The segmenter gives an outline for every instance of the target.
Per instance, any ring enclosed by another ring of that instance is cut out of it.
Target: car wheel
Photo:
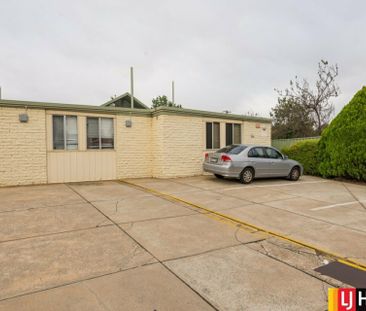
[[[245,168],[240,174],[240,182],[244,184],[248,184],[252,182],[254,178],[254,172],[252,168]]]
[[[223,176],[218,174],[214,174],[215,177],[219,179],[223,179],[225,177]]]
[[[293,167],[289,175],[289,179],[292,181],[297,181],[299,179],[300,175],[300,169],[298,167],[294,167],[294,169]]]

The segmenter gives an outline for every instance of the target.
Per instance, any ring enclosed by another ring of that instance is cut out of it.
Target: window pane
[[[53,149],[57,149],[56,150],[60,149],[64,149],[64,117],[62,116],[53,116]]]
[[[66,148],[69,150],[74,150],[78,149],[78,140],[77,121],[77,117],[75,116],[66,116]]]
[[[234,144],[241,144],[241,125],[239,124],[234,124]]]
[[[213,148],[215,149],[219,149],[220,147],[220,123],[218,123],[214,122],[213,125],[214,126],[213,131]]]
[[[99,119],[97,118],[92,118],[88,117],[87,120],[87,148],[90,149],[99,149]]]
[[[212,123],[206,123],[206,149],[212,149]]]
[[[265,151],[264,152],[263,148],[258,148],[260,147],[256,148],[255,147],[255,152],[257,155],[257,157],[264,158],[266,158],[267,157]]]
[[[233,143],[233,139],[232,135],[233,133],[232,127],[233,129],[233,124],[229,123],[226,123],[226,146],[232,145]]]
[[[274,149],[270,148],[266,148],[266,152],[268,157],[270,158],[277,159],[281,159],[282,157],[282,155]]]
[[[258,155],[255,150],[255,148],[251,148],[253,149],[250,149],[248,153],[248,157],[257,157]]]
[[[114,136],[113,123],[113,119],[109,118],[101,118],[101,139],[102,149],[109,149],[114,147]]]
[[[235,154],[239,154],[240,153],[245,149],[248,147],[244,145],[229,145],[231,146],[227,146],[217,151],[219,153]],[[253,149],[249,151],[249,155],[250,153]]]

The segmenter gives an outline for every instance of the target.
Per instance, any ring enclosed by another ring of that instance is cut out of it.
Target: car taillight
[[[222,154],[221,159],[223,162],[227,162],[231,161],[231,158],[227,155],[223,155]]]

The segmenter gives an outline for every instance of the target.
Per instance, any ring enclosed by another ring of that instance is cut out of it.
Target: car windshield
[[[234,154],[238,154],[242,152],[248,146],[242,145],[230,145],[218,150],[217,152],[219,153]]]

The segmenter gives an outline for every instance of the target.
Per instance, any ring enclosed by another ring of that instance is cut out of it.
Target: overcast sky
[[[276,103],[277,97],[274,88],[284,89],[295,75],[311,79],[315,77],[318,61],[322,58],[339,65],[340,71],[338,82],[342,94],[334,101],[337,113],[356,91],[366,84],[366,1],[312,1],[252,0],[208,1],[188,0],[181,1],[65,0],[0,0],[0,82],[4,99],[27,100],[98,105],[104,103],[114,94],[119,95],[129,90],[129,66],[135,66],[135,96],[150,106],[152,97],[164,94],[170,96],[170,82],[175,79],[176,91],[176,102],[188,108],[216,111],[230,110],[234,113],[246,114],[249,110],[265,117]]]

